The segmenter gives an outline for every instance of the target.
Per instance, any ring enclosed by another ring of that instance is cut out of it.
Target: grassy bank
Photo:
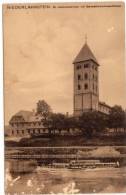
[[[123,134],[123,136],[119,135],[121,136],[94,136],[90,138],[82,137],[84,136],[53,136],[45,138],[44,137],[26,138],[22,138],[19,142],[13,141],[5,141],[5,146],[12,147],[12,146],[17,147],[42,147],[53,146],[51,147],[60,146],[96,146],[109,146],[122,145],[126,145],[126,138]]]

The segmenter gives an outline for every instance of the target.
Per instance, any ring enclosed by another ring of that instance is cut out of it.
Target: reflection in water
[[[6,182],[6,192],[12,193],[12,194],[16,193],[20,193],[21,195],[24,191],[26,195],[27,193],[36,194],[44,194],[48,193],[53,194],[57,193],[57,194],[61,193],[68,194],[87,193],[110,192],[126,192],[126,171],[124,167],[122,168],[102,168],[79,170],[74,170],[58,168],[57,169],[38,166],[36,161],[23,161],[11,160],[13,161],[6,162],[5,166],[6,166],[5,178]]]
[[[37,166],[37,161],[33,160],[19,160],[21,161],[17,160],[11,160],[10,164],[9,162],[9,167],[10,173],[14,174],[18,173],[17,174],[19,173],[24,174],[22,173],[26,174],[24,173],[30,173],[35,170],[35,169]]]

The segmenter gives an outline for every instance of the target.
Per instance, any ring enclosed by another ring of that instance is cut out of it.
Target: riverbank
[[[53,147],[60,146],[58,147],[73,146],[115,146],[115,145],[119,146],[121,145],[126,146],[126,138],[124,135],[116,136],[94,136],[90,138],[87,138],[81,135],[82,136],[55,136],[57,135],[49,137],[38,137],[26,138],[22,138],[17,141],[17,138],[13,138],[13,140],[9,140],[5,138],[5,146],[10,147]]]

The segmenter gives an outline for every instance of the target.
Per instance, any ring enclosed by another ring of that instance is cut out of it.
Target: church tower
[[[74,65],[74,115],[78,116],[82,114],[84,112],[91,110],[98,110],[99,102],[99,85],[98,79],[99,81],[98,74],[98,69],[99,65],[95,57],[89,47],[86,40],[84,45],[75,59],[73,63]]]

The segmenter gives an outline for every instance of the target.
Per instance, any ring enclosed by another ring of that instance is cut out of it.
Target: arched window
[[[89,64],[84,64],[84,68],[88,68],[89,66]]]
[[[79,65],[75,68],[77,69],[81,69],[81,65]]]
[[[84,86],[85,90],[88,89],[88,85],[87,82]]]
[[[81,88],[80,84],[79,86],[78,84],[78,90],[82,89]]]
[[[22,134],[24,134],[24,130],[22,130]]]
[[[81,75],[79,73],[78,75],[78,80],[82,79],[81,78]]]
[[[89,74],[85,73],[84,77],[87,81],[88,77],[88,75]]]
[[[35,129],[33,129],[33,134],[35,134]]]

